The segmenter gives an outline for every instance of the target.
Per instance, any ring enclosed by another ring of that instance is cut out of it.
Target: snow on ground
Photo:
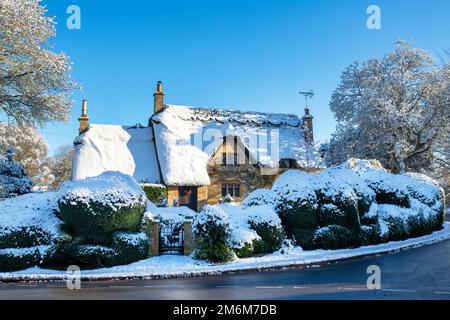
[[[129,278],[137,277],[141,278],[195,276],[210,274],[217,274],[234,271],[305,265],[385,253],[398,251],[422,246],[450,239],[450,223],[445,223],[444,229],[422,237],[400,241],[362,247],[355,249],[302,251],[300,247],[293,247],[283,248],[272,254],[259,257],[240,259],[224,264],[213,264],[196,260],[187,256],[173,256],[167,255],[150,258],[127,265],[108,268],[81,271],[81,277],[85,280]],[[0,281],[15,280],[67,280],[67,274],[63,271],[48,270],[35,267],[26,270],[8,273],[0,273]]]

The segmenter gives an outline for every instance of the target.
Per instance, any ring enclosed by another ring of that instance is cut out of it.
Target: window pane
[[[222,165],[225,166],[227,165],[227,155],[228,154],[224,153],[222,155]]]
[[[240,192],[240,185],[238,184],[235,185],[235,189],[234,193],[235,197],[240,197],[241,193]]]
[[[225,197],[227,194],[227,188],[226,184],[222,184],[222,189],[221,194],[222,192],[222,197]]]
[[[226,192],[232,196],[233,196],[233,186],[234,185],[230,184],[228,186],[228,192]]]

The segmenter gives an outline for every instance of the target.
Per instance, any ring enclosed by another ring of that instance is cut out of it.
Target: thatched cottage
[[[297,115],[288,114],[252,112],[171,105],[164,102],[164,95],[161,82],[158,82],[154,98],[154,109],[147,125],[122,126],[118,125],[90,124],[86,109],[86,101],[83,101],[82,114],[79,119],[80,125],[79,134],[74,143],[73,179],[79,179],[98,175],[105,171],[119,171],[132,176],[140,183],[147,186],[161,185],[166,186],[168,205],[183,205],[199,211],[204,204],[213,204],[231,196],[236,202],[240,202],[252,191],[257,188],[269,188],[278,175],[288,169],[309,170],[317,157],[313,145],[313,133],[312,118],[307,107],[301,120]]]

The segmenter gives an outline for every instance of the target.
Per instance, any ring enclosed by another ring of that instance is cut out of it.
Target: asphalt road
[[[82,282],[80,290],[69,290],[64,283],[0,283],[0,299],[176,299],[190,300],[227,299],[341,299],[450,299],[450,240],[393,254],[351,260],[327,265],[307,268],[233,274],[217,276],[147,280],[133,280]],[[379,266],[381,271],[381,289],[369,290],[366,285],[368,276],[367,267],[371,265]]]

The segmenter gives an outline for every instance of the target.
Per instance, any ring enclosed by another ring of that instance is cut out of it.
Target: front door
[[[186,206],[195,211],[197,211],[197,187],[179,187],[179,200],[178,205],[181,206]]]

